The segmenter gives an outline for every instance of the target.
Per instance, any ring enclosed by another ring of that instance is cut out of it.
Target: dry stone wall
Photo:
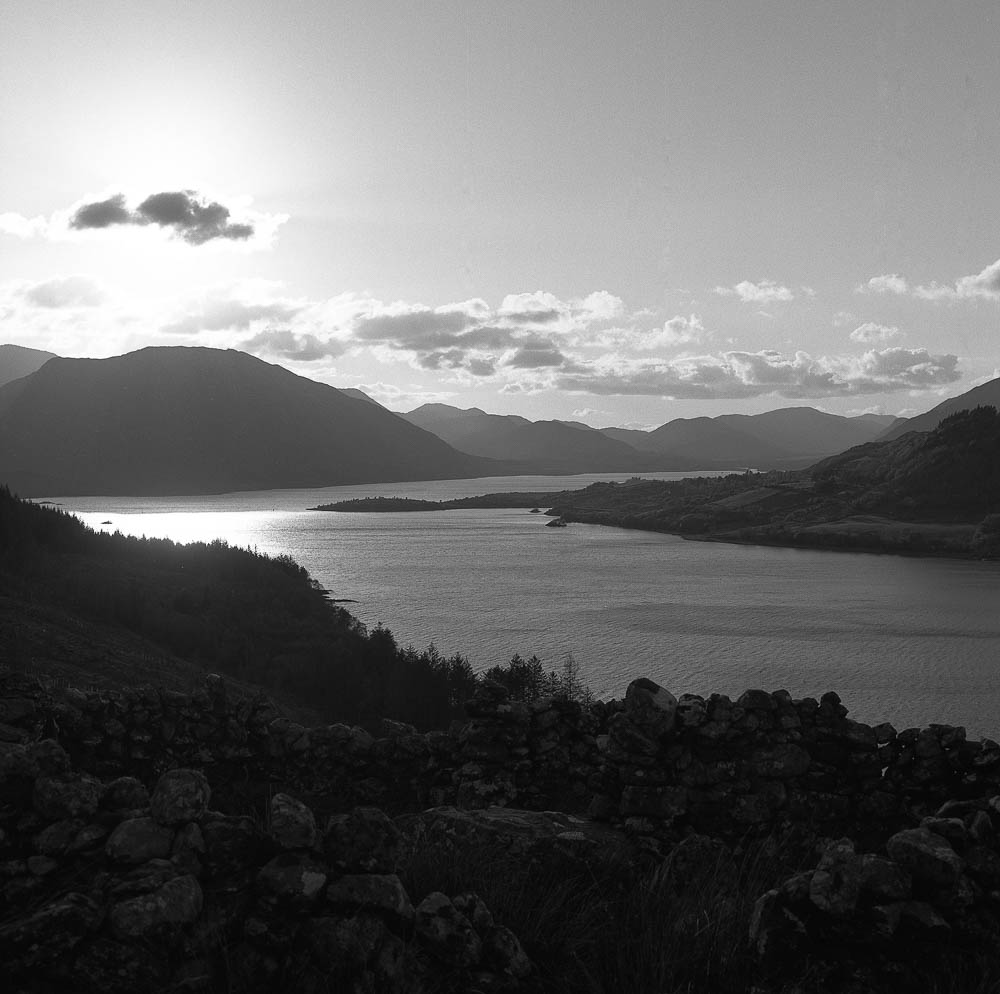
[[[833,836],[849,831],[857,838],[882,839],[951,799],[990,797],[1000,792],[1000,745],[990,740],[969,741],[963,728],[941,725],[898,732],[889,724],[871,726],[851,720],[836,693],[796,700],[784,691],[749,690],[734,701],[723,695],[677,697],[649,680],[632,681],[623,700],[585,707],[570,701],[546,700],[529,704],[510,700],[504,688],[488,684],[467,706],[468,718],[446,731],[420,733],[400,722],[384,721],[377,734],[342,724],[305,728],[289,720],[267,699],[231,701],[221,678],[209,676],[200,692],[186,695],[143,687],[117,692],[46,691],[37,681],[9,671],[0,675],[0,742],[22,742],[46,736],[57,739],[79,769],[104,780],[133,775],[148,785],[171,767],[194,767],[203,770],[218,798],[230,806],[282,790],[303,798],[323,816],[368,803],[396,813],[449,804],[472,810],[498,804],[526,809],[583,812],[633,833],[669,839],[690,831],[732,836],[803,823]]]

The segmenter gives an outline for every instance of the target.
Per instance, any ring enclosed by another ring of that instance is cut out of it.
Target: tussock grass
[[[748,991],[754,968],[747,934],[754,903],[762,893],[815,860],[813,849],[805,840],[790,837],[777,842],[773,838],[732,848],[709,845],[683,845],[660,863],[638,870],[622,864],[589,864],[568,860],[535,860],[515,858],[484,847],[466,847],[458,854],[432,844],[413,856],[403,871],[404,881],[415,902],[433,889],[455,894],[470,890],[482,897],[498,921],[514,930],[539,968],[542,988],[555,994],[725,994]]]

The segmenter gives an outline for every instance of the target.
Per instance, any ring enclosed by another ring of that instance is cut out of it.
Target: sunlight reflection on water
[[[738,694],[750,686],[787,689],[797,696],[836,689],[858,719],[907,725],[941,721],[967,724],[971,733],[1000,734],[1000,564],[816,552],[687,542],[672,536],[582,525],[546,530],[546,518],[519,510],[483,510],[365,515],[306,511],[315,504],[349,497],[396,493],[438,499],[502,488],[479,480],[146,500],[130,498],[66,498],[59,502],[96,528],[187,542],[218,539],[269,554],[289,553],[338,598],[355,599],[350,608],[366,624],[386,623],[401,642],[467,654],[476,669],[535,651],[552,667],[571,651],[589,684],[601,696],[621,695],[629,680],[644,674],[679,692]],[[506,479],[504,489],[541,489],[538,482]],[[583,484],[545,477],[551,489]]]

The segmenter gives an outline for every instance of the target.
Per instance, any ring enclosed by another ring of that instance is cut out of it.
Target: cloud
[[[234,223],[230,220],[231,212],[223,204],[200,197],[194,190],[155,193],[145,198],[134,211],[127,209],[124,194],[117,194],[105,200],[84,204],[75,211],[70,219],[69,226],[75,230],[102,229],[119,225],[142,225],[153,224],[170,229],[189,244],[200,245],[215,239],[246,240],[254,234],[254,226],[248,223]]]
[[[914,290],[914,295],[919,298],[933,301],[973,299],[1000,300],[1000,259],[976,274],[959,278],[952,287],[935,283],[925,286],[917,286]]]
[[[874,277],[856,288],[856,292],[867,292],[883,294],[889,293],[897,295],[903,295],[909,292],[909,286],[905,278],[897,274],[887,274]]]
[[[325,358],[338,357],[345,352],[344,342],[334,339],[320,340],[317,336],[307,333],[298,334],[290,330],[271,329],[263,331],[241,343],[240,347],[244,350],[256,354],[261,352],[289,360],[312,362]]]
[[[117,194],[105,200],[86,204],[77,209],[70,219],[70,227],[78,230],[89,229],[101,229],[121,224],[138,223],[132,213],[126,206],[126,197],[122,194]]]
[[[562,366],[568,361],[566,356],[558,349],[550,345],[540,343],[516,349],[512,355],[505,359],[503,365],[521,369],[530,369]]]
[[[731,351],[716,355],[680,358],[662,362],[618,360],[599,360],[567,374],[556,377],[552,385],[565,391],[603,395],[646,395],[674,399],[741,399],[771,394],[794,399],[860,395],[932,388],[958,380],[957,357],[950,355],[932,355],[923,349],[888,348],[882,351],[872,350],[860,356],[813,357],[802,351],[789,356],[770,350],[753,353]]]
[[[231,207],[191,190],[158,192],[148,195],[134,208],[129,207],[125,193],[114,193],[105,197],[81,202],[65,210],[55,212],[49,217],[26,218],[16,213],[0,214],[0,232],[23,238],[44,237],[56,240],[77,237],[82,233],[99,232],[122,228],[147,228],[163,230],[190,245],[202,245],[209,242],[252,243],[255,248],[269,245],[279,226],[289,219],[285,214],[269,215],[250,210],[246,203],[240,202],[238,219],[234,219]]]
[[[22,285],[17,294],[27,303],[32,306],[52,309],[74,307],[97,307],[105,301],[105,294],[96,281],[88,276],[73,276],[53,278],[39,283]]]
[[[700,341],[705,335],[704,327],[699,316],[694,313],[689,316],[676,315],[665,322],[661,334],[653,337],[663,344],[675,346]]]
[[[190,308],[184,316],[162,326],[161,331],[170,334],[196,334],[201,331],[244,330],[259,322],[275,322],[282,323],[290,321],[305,309],[307,304],[286,299],[241,299],[239,287],[226,291],[215,290]]]
[[[908,294],[916,298],[933,302],[971,300],[981,299],[985,300],[1000,301],[1000,260],[996,260],[977,274],[960,277],[952,284],[943,284],[936,282],[912,286],[901,275],[891,275],[874,277],[865,284],[857,288],[859,292],[892,293],[898,295]]]
[[[867,321],[850,332],[849,339],[859,343],[868,344],[887,341],[900,336],[902,332],[895,326],[887,326]]]
[[[764,280],[756,284],[749,281],[743,281],[731,287],[716,286],[713,292],[722,296],[737,296],[743,303],[766,304],[777,302],[787,302],[794,299],[794,293],[786,286],[781,285],[769,280]]]

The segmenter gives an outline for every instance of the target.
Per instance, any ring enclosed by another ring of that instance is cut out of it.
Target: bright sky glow
[[[165,4],[139,0],[13,0],[5,9],[0,62],[0,340],[75,356],[107,356],[147,345],[194,344],[241,348],[335,386],[359,386],[397,411],[431,400],[536,418],[570,417],[596,425],[655,425],[671,419],[810,403],[838,413],[921,411],[996,374],[1000,365],[1000,199],[997,195],[1000,8],[986,0],[817,3],[785,0],[613,4],[588,0],[435,0],[428,3],[211,0]]]

